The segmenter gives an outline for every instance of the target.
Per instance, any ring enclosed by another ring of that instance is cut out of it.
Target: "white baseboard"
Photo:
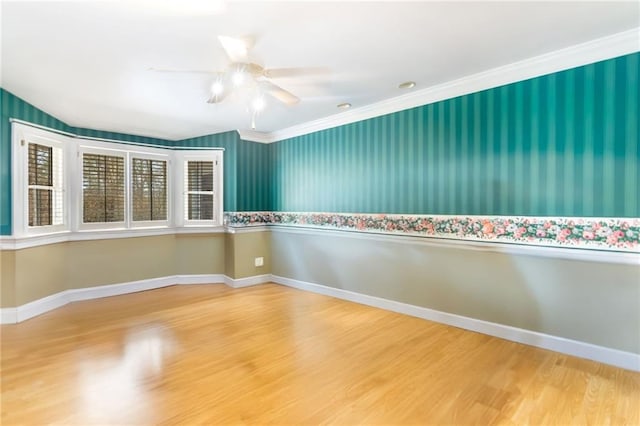
[[[0,309],[0,324],[15,324],[45,313],[73,302],[113,296],[148,290],[156,289],[173,285],[182,285],[203,284],[224,283],[231,287],[236,288],[259,284],[269,281],[271,276],[269,274],[239,279],[234,279],[222,274],[196,274],[192,275],[176,275],[108,285],[66,290],[25,304],[17,307],[5,308]]]
[[[18,322],[17,319],[17,308],[3,308],[1,309],[0,310],[0,324],[13,324]]]
[[[308,291],[383,309],[461,328],[505,339],[582,358],[588,359],[635,371],[640,371],[640,355],[610,348],[504,325],[435,310],[377,297],[303,281],[272,275],[270,280],[276,283],[301,290]]]
[[[225,276],[225,283],[231,287],[235,288],[239,288],[251,286],[264,283],[271,281],[271,274],[265,274],[243,278],[235,279]]]
[[[108,285],[77,289],[72,289],[56,294],[66,296],[66,303],[115,296],[130,293],[160,288],[182,283],[178,280],[177,276],[167,276],[124,283]],[[21,309],[22,307],[17,308]]]
[[[221,283],[225,283],[228,277],[223,274],[193,274],[189,275],[176,275],[175,279],[179,284],[184,285],[202,284]]]
[[[14,308],[15,312],[15,323],[20,322],[58,308],[70,303],[68,294],[68,290],[45,297]]]

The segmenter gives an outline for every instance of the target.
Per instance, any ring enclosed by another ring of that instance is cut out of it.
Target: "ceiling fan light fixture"
[[[251,102],[251,107],[254,113],[260,112],[265,109],[266,103],[264,97],[260,96],[254,98]]]
[[[225,88],[223,84],[220,80],[218,80],[214,82],[211,87],[212,93],[214,95],[219,95],[223,93],[225,89]]]
[[[400,84],[399,84],[398,88],[403,89],[410,89],[415,87],[416,85],[417,84],[413,81],[407,81]]]
[[[246,37],[238,38],[223,36],[217,36],[230,62],[226,70],[220,72],[192,71],[194,72],[216,74],[215,80],[211,84],[211,93],[207,103],[212,104],[217,104],[223,101],[230,94],[236,99],[244,102],[247,112],[251,114],[251,127],[254,131],[256,127],[256,119],[264,110],[268,106],[266,98],[267,95],[287,106],[291,106],[300,102],[299,98],[278,85],[268,80],[278,76],[282,77],[299,75],[299,69],[293,68],[282,68],[270,70],[265,70],[263,66],[250,60],[248,56],[248,50],[253,44],[253,37]],[[346,104],[340,108],[349,108],[351,104]],[[317,72],[318,68],[311,71]]]
[[[351,103],[345,102],[346,103],[341,103],[337,105],[338,108],[344,110],[349,109],[352,105]]]
[[[252,76],[245,66],[244,64],[233,64],[228,71],[230,75],[230,80],[232,85],[237,88],[246,85]]]
[[[233,73],[231,77],[232,84],[236,87],[241,87],[244,83],[246,79],[245,73],[243,71],[239,70],[234,72]]]

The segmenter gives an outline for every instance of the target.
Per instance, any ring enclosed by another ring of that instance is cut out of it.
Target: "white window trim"
[[[202,150],[200,151],[176,152],[175,158],[174,177],[174,182],[181,182],[180,188],[176,186],[174,193],[174,215],[177,227],[219,227],[223,226],[223,201],[224,197],[222,180],[223,176],[223,156],[221,151]],[[184,186],[185,163],[188,161],[214,161],[214,208],[212,220],[187,220],[185,207],[186,193]],[[216,182],[222,183],[216,186]]]
[[[16,120],[12,122],[12,234],[1,238],[5,242],[13,239],[17,245],[28,247],[65,241],[130,237],[198,232],[216,233],[223,232],[223,148],[203,149],[182,149],[143,146],[124,142],[88,139],[50,129],[30,125]],[[115,223],[82,224],[83,211],[82,188],[82,156],[84,152],[108,155],[117,155],[125,157],[125,221]],[[28,227],[28,146],[29,142],[62,148],[63,172],[63,225]],[[133,221],[131,206],[131,170],[132,158],[167,160],[167,221]],[[187,221],[184,214],[183,171],[185,157],[197,161],[217,160],[217,165],[214,170],[216,187],[214,221]]]
[[[68,165],[72,163],[69,154],[68,146],[70,138],[39,129],[35,129],[27,126],[18,126],[14,124],[12,134],[12,223],[13,235],[18,237],[59,233],[70,231],[70,214],[69,207],[70,203],[69,184],[71,182]],[[63,223],[59,225],[28,226],[28,146],[31,142],[60,149],[62,154],[62,169]]]

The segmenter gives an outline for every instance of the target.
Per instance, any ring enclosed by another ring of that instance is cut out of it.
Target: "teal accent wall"
[[[159,146],[170,147],[174,145],[176,141],[173,141],[156,138],[112,132],[90,129],[75,127],[70,127],[69,133],[70,132],[79,136],[86,137],[106,139],[118,141],[125,143],[138,143]]]
[[[237,159],[238,165],[237,186],[237,203],[240,208],[236,211],[266,211],[271,210],[270,202],[272,189],[270,182],[271,165],[269,155],[269,145],[260,143],[252,143],[244,141],[240,141],[238,148]]]
[[[640,198],[638,192],[640,153],[638,121],[640,90],[638,82],[640,53],[613,59],[391,114],[278,142],[269,146],[272,169],[270,180],[272,211],[295,211],[430,214],[636,217],[640,217]]]
[[[11,189],[11,127],[9,119],[14,118],[82,136],[117,140],[125,143],[130,142],[161,146],[184,147],[200,147],[204,148],[219,147],[225,149],[224,160],[224,211],[241,211],[268,210],[270,198],[268,185],[269,179],[268,147],[263,144],[241,140],[235,131],[204,136],[185,140],[175,141],[74,127],[70,126],[5,90],[0,87],[0,235],[10,235],[12,227]]]

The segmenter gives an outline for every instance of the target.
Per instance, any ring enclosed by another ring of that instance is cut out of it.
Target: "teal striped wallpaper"
[[[638,121],[640,90],[638,82],[640,53],[621,57],[492,89],[278,142],[269,146],[272,167],[270,179],[272,211],[289,211],[490,215],[640,217],[640,199],[638,191],[640,152]]]
[[[12,222],[11,213],[11,129],[9,118],[15,118],[63,131],[74,133],[83,136],[119,140],[125,142],[143,143],[160,146],[204,147],[225,147],[224,194],[224,211],[237,211],[268,210],[270,200],[268,183],[269,169],[267,145],[241,140],[235,131],[176,141],[88,129],[72,127],[46,113],[0,87],[0,235],[10,235]]]
[[[90,129],[75,127],[70,127],[68,131],[79,136],[88,137],[107,139],[119,141],[126,143],[130,142],[135,143],[139,143],[158,146],[173,146],[175,142],[173,141],[156,138],[112,132]]]
[[[271,170],[271,165],[269,159],[269,145],[265,144],[240,141],[237,153],[238,172],[237,177],[237,204],[242,207],[237,211],[265,211],[270,210],[270,200],[272,187],[269,184],[269,178]]]

